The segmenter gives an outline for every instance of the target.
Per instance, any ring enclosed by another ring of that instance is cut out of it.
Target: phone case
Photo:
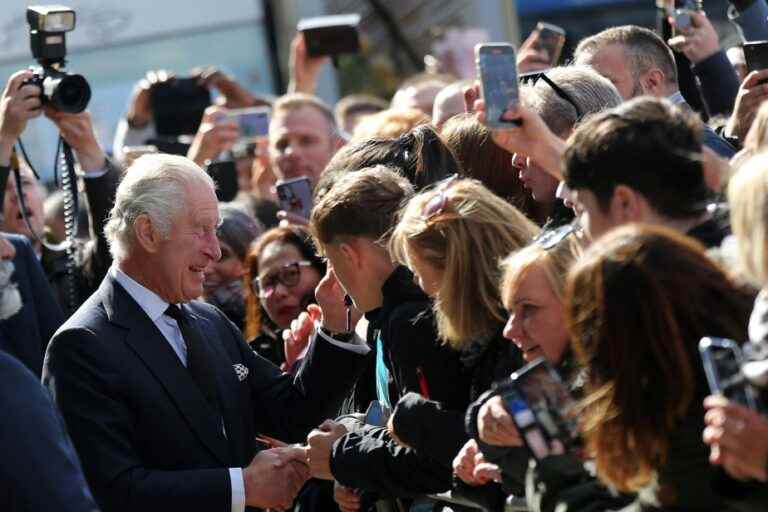
[[[312,207],[312,191],[310,181],[306,176],[276,183],[277,193],[281,208],[287,212],[299,215],[308,220]]]
[[[488,43],[475,46],[477,73],[480,78],[482,95],[486,105],[486,125],[492,128],[508,128],[519,123],[519,121],[501,119],[503,115],[509,107],[516,105],[518,101],[518,81],[515,52],[514,48],[507,43]]]

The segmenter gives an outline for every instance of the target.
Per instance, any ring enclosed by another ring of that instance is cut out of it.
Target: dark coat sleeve
[[[120,169],[112,160],[106,159],[107,172],[102,176],[95,178],[84,178],[85,191],[88,202],[88,207],[90,230],[90,242],[87,246],[83,264],[84,277],[89,284],[89,288],[95,289],[104,278],[112,263],[111,255],[104,231],[108,215],[114,204],[115,196],[120,177]]]
[[[436,460],[444,466],[451,467],[454,458],[469,439],[464,428],[464,413],[446,409],[441,403],[425,399],[417,393],[407,393],[397,404],[392,417],[394,431],[401,441],[416,450],[420,454],[425,455]]]
[[[49,341],[55,332],[64,321],[62,310],[55,298],[41,266],[28,240],[24,236],[2,234],[15,246],[16,254],[13,260],[15,270],[11,280],[17,284],[23,302],[22,310],[10,318],[0,321],[0,347],[13,355],[20,360],[35,374],[40,377],[44,355]]]
[[[0,441],[4,454],[0,461],[0,489],[8,490],[8,498],[0,497],[0,501],[13,510],[56,510],[66,512],[88,512],[96,510],[96,505],[86,483],[77,457],[60,418],[45,391],[32,373],[9,355],[0,352],[0,373],[2,380],[0,387],[0,406],[6,413],[0,425]]]
[[[711,117],[720,115],[727,116],[732,112],[740,84],[735,70],[728,59],[725,50],[720,50],[691,68],[698,79],[700,91],[704,102]]]
[[[331,451],[330,468],[335,480],[346,487],[379,493],[380,495],[401,498],[411,498],[426,494],[445,492],[450,488],[452,470],[432,459],[417,454],[412,449],[403,447],[392,440],[385,428],[367,426],[360,431],[347,433],[336,441]]]
[[[231,489],[227,468],[163,471],[143,467],[137,447],[142,435],[135,429],[138,422],[127,398],[120,395],[120,381],[124,372],[91,331],[84,329],[70,329],[58,333],[50,345],[46,363],[48,377],[45,381],[61,410],[78,452],[84,462],[86,476],[99,503],[103,508],[112,511],[210,510],[223,511],[229,510]]]
[[[255,401],[254,407],[255,423],[258,431],[286,442],[304,442],[309,432],[326,419],[335,417],[335,413],[365,367],[366,357],[333,345],[319,338],[313,340],[299,370],[295,375],[284,373],[270,361],[257,354],[249,347],[236,327],[220,312],[222,325],[228,326],[229,335],[233,337],[249,370],[249,381]]]

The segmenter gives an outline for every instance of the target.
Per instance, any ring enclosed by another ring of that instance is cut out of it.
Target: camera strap
[[[66,304],[61,304],[68,313],[74,312],[78,304],[78,292],[76,284],[76,269],[75,238],[78,228],[79,205],[78,201],[77,180],[74,163],[74,156],[71,146],[59,135],[54,165],[54,179],[56,184],[61,183],[61,188],[64,194],[64,221],[66,238],[63,242],[56,244],[50,243],[35,232],[29,220],[22,187],[20,168],[17,158],[12,158],[12,167],[15,178],[15,189],[20,208],[19,209],[29,231],[36,240],[51,252],[66,252],[66,263],[65,267],[66,275],[64,282],[64,293]],[[24,160],[39,181],[39,175],[31,164],[20,137],[18,143]]]

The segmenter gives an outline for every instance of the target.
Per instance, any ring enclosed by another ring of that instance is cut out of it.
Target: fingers
[[[354,490],[343,486],[336,482],[334,486],[334,499],[337,503],[342,511],[347,512],[357,511],[360,510],[361,504],[361,498]]]
[[[473,85],[474,86],[468,86],[464,88],[463,92],[464,106],[465,112],[470,113],[475,112],[475,103],[479,96],[477,86]]]
[[[275,448],[282,462],[287,463],[292,461],[301,463],[301,464],[305,465],[307,454],[307,449],[302,446],[282,446],[284,447]]]
[[[303,226],[308,226],[309,220],[300,215],[282,210],[277,212],[277,218],[289,224]]]
[[[32,77],[33,73],[29,70],[22,70],[13,74],[9,79],[6,86],[5,90],[6,94],[12,93],[20,89],[24,81]],[[39,90],[34,86],[24,86],[29,87],[38,91],[37,94],[39,94]]]
[[[322,310],[318,305],[314,304],[310,304],[307,308],[307,312],[313,324],[316,322],[320,321],[322,314]]]
[[[766,69],[758,70],[750,72],[747,76],[742,84],[742,89],[748,89],[754,87],[764,80],[768,80],[768,68]]]
[[[473,474],[474,479],[482,484],[485,484],[492,481],[501,481],[501,470],[497,465],[487,462],[477,463],[474,469]]]

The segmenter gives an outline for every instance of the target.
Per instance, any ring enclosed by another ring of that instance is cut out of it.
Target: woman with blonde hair
[[[749,342],[744,347],[744,352],[751,361],[744,369],[744,373],[765,387],[768,376],[768,153],[764,149],[747,160],[732,178],[728,188],[728,198],[731,210],[731,224],[736,243],[740,274],[746,281],[759,290],[748,325]],[[712,447],[711,458],[713,463],[723,466],[735,478],[750,478],[768,483],[768,416],[730,402],[721,396],[711,396],[704,402],[708,411],[705,417],[707,427],[704,433],[704,441]],[[757,119],[750,130],[750,136],[757,127],[760,119],[768,119],[768,108],[765,104],[760,110]],[[762,393],[763,402],[767,403],[768,393],[764,389]],[[765,138],[766,127],[763,122],[762,131]],[[768,487],[763,486],[763,492],[767,494]]]
[[[463,360],[470,375],[470,399],[474,400],[495,381],[508,376],[523,363],[519,349],[502,338],[506,317],[498,286],[500,275],[499,262],[510,253],[527,245],[538,232],[538,228],[519,211],[476,181],[454,176],[413,197],[404,208],[390,239],[389,247],[392,258],[413,270],[421,288],[434,299],[435,316],[440,337],[454,349],[463,353]],[[454,456],[468,439],[463,426],[464,411],[443,411],[422,396],[410,394],[401,399],[391,421],[391,430],[403,442],[428,456],[450,465]],[[434,427],[441,424],[440,434],[436,435]]]

